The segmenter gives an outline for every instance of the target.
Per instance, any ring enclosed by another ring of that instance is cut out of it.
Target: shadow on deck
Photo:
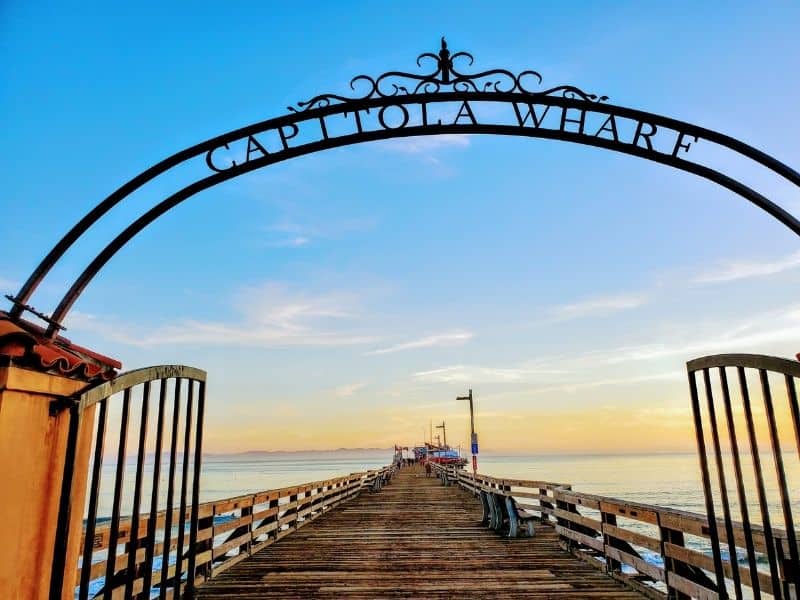
[[[561,549],[553,527],[537,526],[536,538],[506,539],[480,525],[481,503],[466,491],[453,487],[443,487],[437,478],[426,478],[420,467],[400,470],[391,483],[376,494],[365,493],[208,581],[197,590],[198,598],[374,598],[399,597],[448,598],[571,598],[619,599],[644,597]]]

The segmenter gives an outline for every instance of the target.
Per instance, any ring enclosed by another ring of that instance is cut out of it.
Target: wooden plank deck
[[[643,597],[560,548],[553,528],[539,525],[535,539],[506,539],[480,525],[481,510],[479,501],[461,488],[443,487],[437,478],[426,478],[420,467],[401,470],[378,494],[363,492],[358,498],[334,510],[203,584],[197,591],[198,598],[369,598],[408,597],[427,598],[567,598],[622,599]]]

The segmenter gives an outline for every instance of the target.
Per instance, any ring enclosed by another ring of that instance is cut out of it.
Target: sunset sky
[[[375,447],[419,443],[431,422],[447,421],[449,442],[468,444],[468,407],[454,398],[474,389],[482,451],[594,452],[692,450],[693,441],[685,361],[719,352],[751,352],[793,357],[800,349],[800,243],[788,229],[734,194],[699,178],[633,157],[555,141],[450,135],[386,141],[339,149],[275,165],[205,191],[156,222],[116,257],[85,292],[67,323],[70,340],[121,360],[126,369],[161,363],[188,363],[210,373],[205,445],[209,452]],[[150,2],[132,4],[5,2],[0,7],[0,176],[3,182],[1,233],[0,292],[13,293],[59,236],[104,196],[153,163],[191,144],[253,122],[286,113],[286,106],[323,92],[345,92],[353,75],[415,70],[417,54],[436,51],[443,33],[453,51],[470,50],[475,68],[536,69],[549,85],[570,84],[610,97],[613,103],[672,116],[738,137],[796,168],[800,167],[798,2],[768,3],[701,3],[577,2],[536,7],[527,2],[391,3],[244,3],[190,3],[181,8]],[[135,202],[111,213],[50,276],[33,305],[48,312],[93,254],[143,208]],[[760,188],[793,214],[800,215],[800,193],[766,182]],[[762,173],[732,162],[729,171],[758,185]],[[162,199],[156,186],[141,196],[144,204]]]

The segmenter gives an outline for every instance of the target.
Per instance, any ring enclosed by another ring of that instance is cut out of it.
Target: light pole
[[[457,400],[469,401],[471,433],[471,443],[472,463],[473,473],[475,474],[477,470],[478,439],[475,431],[473,398],[472,389],[469,389],[469,392],[467,396],[461,396],[457,397]]]

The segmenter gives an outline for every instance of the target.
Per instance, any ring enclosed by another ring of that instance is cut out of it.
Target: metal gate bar
[[[146,543],[145,560],[145,565],[152,565],[155,553],[155,547],[156,523],[158,511],[158,500],[161,460],[154,460],[153,482],[151,496],[151,500]],[[160,385],[159,395],[158,414],[157,420],[155,448],[155,456],[160,457],[162,453],[162,449],[164,422],[164,414],[166,399],[166,386]],[[145,569],[143,584],[143,589],[148,590],[151,588],[152,580],[152,569]]]
[[[77,598],[81,600],[102,596],[104,600],[117,597],[121,590],[125,599],[149,598],[154,583],[159,589],[159,596],[180,598],[183,592],[191,594],[194,587],[197,544],[197,527],[202,449],[202,430],[205,396],[205,372],[185,366],[159,366],[129,372],[89,390],[74,399],[64,471],[65,475],[51,580],[51,599],[61,598],[64,582],[72,580],[70,571],[78,566],[66,563],[66,549],[71,547],[69,526],[71,509],[82,511],[83,507],[70,507],[72,488],[88,476],[88,496]],[[105,449],[109,430],[110,403],[120,394],[121,400],[118,436],[113,436],[116,446],[110,521],[98,524]],[[142,515],[142,495],[148,478],[145,468],[147,455],[151,402],[154,381],[159,385],[149,510]],[[164,453],[164,431],[166,423],[168,387],[173,389],[169,451],[168,484],[165,510],[159,511],[161,464]],[[135,473],[129,501],[124,499],[127,448],[131,417],[137,412],[139,416],[135,453]],[[78,472],[75,464],[79,426],[95,427],[89,472]],[[81,421],[85,410],[95,404],[99,404],[95,423]],[[156,555],[161,556],[160,574],[154,576]],[[92,581],[97,586],[103,576],[102,590],[92,590]],[[104,550],[108,554],[98,562],[92,562]],[[191,497],[189,490],[190,460],[192,464]],[[185,417],[181,418],[181,404],[185,397]],[[175,489],[175,474],[180,477],[180,489]],[[117,546],[124,543],[124,550],[118,555]],[[173,541],[173,528],[178,529]],[[178,472],[179,449],[181,464]]]
[[[757,560],[751,528],[747,500],[747,496],[744,484],[741,461],[734,421],[730,392],[725,367],[719,367],[719,374],[723,397],[728,434],[731,446],[737,490],[742,522],[744,527],[745,544],[751,580],[751,587],[755,596],[759,597],[761,592],[758,576]]]
[[[754,531],[763,539],[773,597],[779,600],[800,597],[800,560],[785,461],[800,461],[800,419],[795,382],[800,376],[800,362],[762,355],[729,354],[700,358],[687,363],[697,441],[719,597],[728,598],[727,579],[737,599],[743,598],[741,577],[739,572],[737,546],[741,542],[734,537],[733,505],[738,507],[744,532],[744,545],[747,555],[750,583],[755,598],[760,598],[763,591],[759,582]],[[761,522],[761,526],[754,526],[751,521],[733,405],[727,371],[730,367],[736,371],[741,399],[741,409],[747,431],[747,448],[751,456]],[[798,454],[785,453],[781,445],[779,423],[776,416],[775,393],[770,381],[770,374],[780,375],[785,382],[787,409],[791,417]],[[762,407],[765,417],[768,437],[778,495],[777,508],[770,505],[765,478],[765,466],[761,460],[760,444],[766,445],[766,439],[759,439],[754,413]],[[697,381],[697,372],[702,372],[707,419],[712,442],[717,478],[716,486],[712,485],[709,468],[709,459],[704,430],[704,418]],[[722,525],[727,545],[728,560],[723,562],[718,521],[715,514],[715,494],[722,508]],[[724,448],[720,438],[717,407],[721,396],[728,437],[728,447]],[[726,451],[730,452],[733,468],[734,480],[730,483],[723,457]],[[720,394],[715,398],[711,375],[712,369],[718,372]],[[749,385],[748,372],[757,377],[759,385]],[[759,391],[762,403],[754,408],[754,397]],[[776,529],[774,523],[782,521],[785,529]],[[729,489],[729,483],[735,484],[735,493]]]

